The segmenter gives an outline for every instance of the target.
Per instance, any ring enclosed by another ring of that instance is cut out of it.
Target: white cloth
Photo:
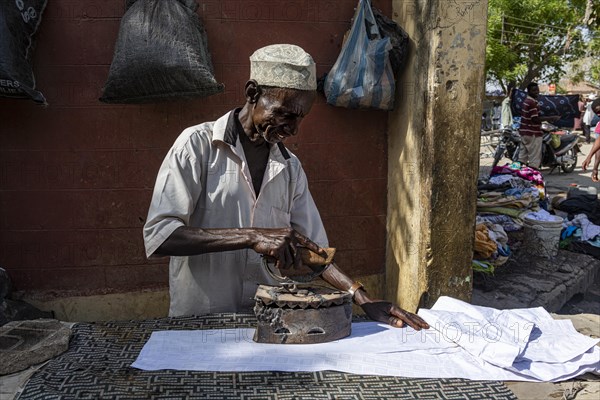
[[[582,117],[582,122],[587,125],[591,125],[591,120],[592,122],[594,113],[591,106],[592,105],[592,101],[588,101],[585,108],[585,112],[583,118]]]
[[[543,209],[539,209],[541,210],[535,212],[531,212],[527,214],[525,214],[525,217],[530,219],[533,220],[539,221],[554,222],[562,222],[563,218],[549,213],[549,212]]]
[[[179,227],[224,228],[258,227],[271,228],[292,227],[325,248],[328,244],[325,231],[317,209],[308,189],[306,176],[297,157],[290,153],[286,160],[278,146],[272,146],[258,199],[255,195],[251,177],[239,138],[226,138],[226,132],[231,112],[214,122],[205,123],[187,129],[179,136],[165,158],[159,171],[144,231],[146,254],[150,258],[162,243]],[[260,256],[252,250],[241,250],[186,257],[170,257],[170,316],[224,312],[236,312],[251,308],[258,283],[273,283],[261,265]]]
[[[501,107],[501,123],[503,128],[508,128],[512,127],[512,122],[513,124],[512,118],[513,118],[510,104],[511,100],[510,97],[506,97],[502,102]]]
[[[491,177],[490,176],[489,183],[492,184],[497,185],[501,185],[505,183],[506,182],[511,182],[515,180],[516,179],[522,179],[513,176],[509,174],[498,174],[500,175],[495,175]]]
[[[205,371],[308,371],[335,370],[347,373],[400,376],[420,378],[463,378],[476,380],[555,381],[565,380],[589,371],[599,372],[600,349],[595,346],[599,341],[577,333],[569,320],[556,321],[542,308],[502,311],[472,305],[446,297],[441,297],[431,310],[421,310],[420,314],[433,328],[416,332],[411,328],[398,329],[374,322],[352,324],[352,336],[334,342],[310,345],[289,345],[259,344],[252,341],[254,329],[233,329],[194,331],[164,331],[154,332],[131,367],[147,370],[171,369]]]

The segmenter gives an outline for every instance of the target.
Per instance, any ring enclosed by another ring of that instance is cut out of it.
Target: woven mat
[[[252,327],[256,322],[253,314],[216,314],[208,316],[167,318],[152,320],[76,324],[73,328],[73,334],[68,351],[53,359],[36,373],[27,383],[18,400],[35,399],[245,399],[465,399],[517,399],[502,382],[474,381],[459,379],[423,379],[358,375],[329,371],[300,373],[282,372],[255,372],[237,373],[178,371],[171,370],[157,371],[143,371],[128,367],[136,358],[153,331],[162,330],[210,329]]]

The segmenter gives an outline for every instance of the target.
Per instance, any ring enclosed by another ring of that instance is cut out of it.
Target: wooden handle
[[[325,248],[328,257],[324,257],[318,254],[313,252],[306,248],[299,248],[299,249],[303,264],[310,266],[320,266],[327,265],[333,262],[334,257],[336,250],[335,248]]]

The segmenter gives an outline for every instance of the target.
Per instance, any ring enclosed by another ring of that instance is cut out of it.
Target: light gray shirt
[[[146,223],[143,231],[147,257],[152,257],[160,245],[180,226],[207,228],[233,228],[256,227],[273,228],[292,227],[325,248],[328,240],[318,211],[308,188],[307,179],[300,162],[295,155],[275,145],[271,147],[268,164],[258,198],[255,194],[250,174],[239,138],[231,136],[227,128],[232,111],[214,122],[204,123],[184,130],[167,154],[159,170]],[[169,270],[170,298],[170,316],[224,312],[237,312],[251,308],[257,284],[274,284],[262,266],[260,254],[248,249],[181,257],[171,257]]]

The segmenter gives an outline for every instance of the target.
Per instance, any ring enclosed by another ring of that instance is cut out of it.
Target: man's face
[[[538,86],[534,86],[528,89],[528,93],[531,97],[536,98],[538,97],[539,93],[539,88]]]
[[[266,90],[260,96],[254,108],[252,119],[256,128],[263,139],[272,144],[282,141],[289,137],[296,135],[300,124],[303,118],[309,113],[315,98],[315,92],[289,89],[273,90]]]
[[[600,104],[598,105],[597,105],[592,109],[594,113],[600,117]]]

